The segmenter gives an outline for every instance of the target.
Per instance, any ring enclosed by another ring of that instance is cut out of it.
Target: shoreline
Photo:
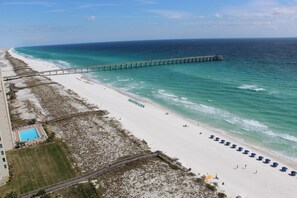
[[[240,137],[236,137],[222,129],[216,128],[209,125],[200,121],[197,121],[185,116],[178,113],[173,110],[163,106],[147,98],[137,95],[133,93],[127,92],[121,89],[99,81],[93,78],[88,74],[81,74],[81,79],[87,81],[86,83],[90,82],[104,86],[130,98],[149,104],[160,110],[164,111],[164,113],[169,112],[173,115],[188,122],[192,125],[203,126],[201,127],[210,131],[217,137],[223,138],[227,141],[230,141],[251,151],[258,153],[263,156],[266,156],[280,163],[289,167],[293,170],[293,169],[297,170],[297,159],[292,159],[272,151],[259,145],[253,144],[256,142],[248,141]],[[122,120],[116,119],[120,122]],[[61,68],[58,65],[57,68]]]
[[[281,173],[276,169],[270,167],[251,158],[214,141],[208,138],[210,133],[228,140],[234,140],[234,142],[255,151],[258,150],[248,145],[244,142],[239,141],[232,137],[222,130],[213,128],[202,123],[191,120],[149,100],[144,98],[144,102],[146,106],[143,110],[132,103],[128,103],[128,98],[133,96],[122,92],[113,87],[110,87],[95,80],[91,80],[86,76],[79,74],[74,74],[70,76],[54,76],[49,78],[72,90],[92,104],[95,104],[109,112],[111,117],[116,118],[123,126],[137,137],[146,141],[153,151],[160,150],[172,157],[179,158],[183,165],[192,169],[194,173],[218,175],[221,179],[217,182],[225,182],[225,186],[219,185],[229,195],[240,195],[244,197],[250,197],[264,195],[261,191],[254,194],[254,192],[246,192],[245,185],[249,186],[249,182],[257,181],[248,191],[256,191],[255,187],[261,186],[262,180],[255,177],[263,173],[264,182],[272,180],[268,175],[275,173],[279,177],[279,181],[275,181],[278,185],[284,183],[290,184],[294,178],[287,175],[287,173]],[[59,68],[52,63],[39,60],[32,60],[10,51],[12,56],[19,58],[28,63],[30,67],[38,71]],[[235,165],[240,165],[240,169],[247,163],[249,171],[234,171]],[[272,197],[277,197],[271,185],[265,192],[267,193],[271,192]],[[293,190],[286,189],[289,193],[293,194]],[[256,171],[259,172],[256,176],[251,171]],[[181,127],[185,124],[191,127]],[[240,179],[231,179],[236,176]],[[243,177],[250,177],[250,179],[245,178],[241,179]],[[238,162],[231,162],[236,159]],[[164,114],[169,111],[169,115]],[[93,93],[94,88],[97,92]],[[260,150],[258,153],[263,154]]]

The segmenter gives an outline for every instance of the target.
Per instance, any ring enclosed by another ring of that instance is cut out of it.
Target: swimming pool
[[[27,141],[39,138],[39,135],[36,129],[34,128],[30,128],[28,129],[19,131],[20,141]]]

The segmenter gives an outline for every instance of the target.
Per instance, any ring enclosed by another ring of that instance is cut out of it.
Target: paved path
[[[161,152],[157,151],[152,153],[139,154],[129,157],[120,160],[99,169],[74,178],[64,181],[42,188],[26,193],[21,196],[23,198],[28,198],[37,193],[38,191],[43,190],[48,193],[57,191],[64,188],[69,187],[82,182],[87,181],[92,178],[94,178],[103,175],[116,169],[122,167],[127,164],[133,162],[155,157],[161,157]]]

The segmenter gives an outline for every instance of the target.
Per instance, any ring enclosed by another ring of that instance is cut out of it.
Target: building
[[[8,180],[9,178],[9,171],[7,162],[5,152],[2,141],[1,134],[1,130],[0,133],[0,186],[4,185]]]
[[[0,186],[4,184],[8,181],[9,177],[9,172],[5,151],[10,150],[14,148],[14,140],[12,131],[11,126],[10,118],[7,101],[6,95],[6,91],[2,76],[1,69],[0,70]]]

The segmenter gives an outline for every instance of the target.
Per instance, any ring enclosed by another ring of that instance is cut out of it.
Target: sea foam
[[[261,91],[265,91],[265,89],[257,86],[258,85],[252,85],[244,84],[240,86],[237,88],[247,90],[258,91],[256,92]]]
[[[194,110],[209,116],[211,116],[216,119],[225,121],[226,122],[239,128],[247,133],[258,133],[271,138],[276,139],[281,139],[287,141],[293,142],[297,143],[297,137],[288,134],[275,132],[273,131],[265,124],[253,119],[242,118],[225,110],[203,104],[198,104],[191,101],[183,97],[180,97],[164,90],[159,90],[154,93],[155,97],[163,99],[164,101],[172,103],[172,104],[186,108],[190,110]]]

